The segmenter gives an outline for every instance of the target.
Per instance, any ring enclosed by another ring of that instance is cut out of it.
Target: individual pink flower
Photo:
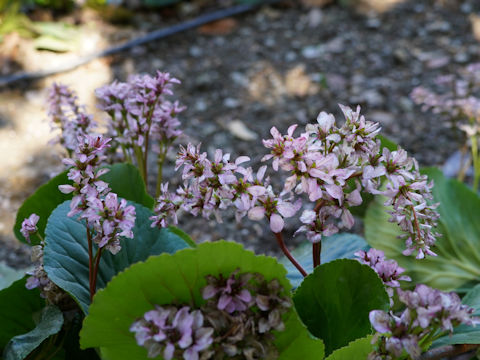
[[[226,311],[228,313],[241,312],[246,310],[251,304],[253,300],[251,293],[246,287],[249,277],[247,276],[239,276],[234,272],[225,280],[221,275],[219,279],[212,277],[207,277],[208,285],[203,290],[202,295],[205,300],[211,299],[215,302],[218,309]]]
[[[38,221],[40,218],[37,214],[33,213],[29,216],[29,217],[23,220],[20,231],[25,238],[29,243],[31,242],[30,237],[31,235],[36,234],[38,230],[37,225]]]
[[[249,219],[254,220],[262,220],[265,216],[268,218],[272,232],[276,233],[280,233],[284,226],[284,218],[292,217],[300,209],[301,205],[300,199],[293,203],[282,199],[274,195],[273,190],[269,187],[266,194],[258,198],[256,202],[256,206],[252,207],[248,212]]]

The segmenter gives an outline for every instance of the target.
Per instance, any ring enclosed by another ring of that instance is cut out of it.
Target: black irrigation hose
[[[111,47],[106,49],[80,58],[66,65],[59,66],[54,69],[35,72],[22,72],[0,77],[0,88],[5,87],[19,81],[32,80],[36,80],[56,74],[73,70],[96,59],[112,55],[152,41],[161,39],[187,30],[192,29],[217,20],[251,11],[262,5],[277,3],[283,0],[265,0],[257,3],[249,4],[243,4],[205,14],[193,19],[162,29],[156,30],[145,35],[116,46]]]

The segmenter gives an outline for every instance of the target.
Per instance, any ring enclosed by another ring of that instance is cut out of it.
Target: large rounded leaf
[[[87,312],[90,301],[89,289],[88,250],[86,235],[86,228],[84,223],[68,216],[70,201],[66,201],[55,209],[49,219],[46,230],[46,244],[44,254],[44,267],[51,280],[74,297],[84,312]],[[112,255],[107,251],[102,254],[97,281],[97,289],[103,288],[114,275],[134,263],[145,260],[151,255],[157,255],[165,252],[171,253],[189,246],[183,239],[168,229],[162,229],[152,228],[149,218],[153,213],[142,205],[134,204],[136,211],[136,220],[134,230],[134,239],[121,239],[122,250],[117,255]]]
[[[47,306],[42,311],[40,320],[36,327],[31,331],[25,334],[19,335],[11,339],[6,348],[4,354],[5,360],[20,360],[24,359],[46,339],[50,336],[56,334],[61,330],[64,320],[62,312],[55,306]]]
[[[368,243],[373,247],[384,251],[387,258],[395,259],[407,272],[412,278],[412,283],[424,283],[432,287],[447,291],[455,290],[460,291],[467,291],[472,286],[478,283],[480,276],[480,197],[465,185],[455,180],[447,180],[438,169],[429,169],[426,173],[434,182],[433,194],[436,202],[440,203],[438,210],[440,217],[438,231],[443,235],[437,239],[436,246],[432,249],[439,256],[418,260],[413,256],[407,257],[401,254],[405,247],[405,242],[397,237],[402,233],[396,224],[388,222],[389,216],[385,211],[390,210],[383,205],[385,199],[379,196],[370,205],[365,218],[365,237]]]
[[[44,300],[40,298],[39,289],[29,290],[25,288],[25,278],[15,282],[7,288],[0,291],[0,354],[8,342],[12,337],[29,332],[36,327],[33,319],[33,314],[39,312],[45,304]]]
[[[1,290],[8,287],[14,282],[24,277],[25,274],[28,269],[15,269],[10,267],[3,262],[0,262],[0,290]]]
[[[200,244],[197,248],[181,250],[172,255],[165,254],[149,258],[146,262],[136,264],[114,278],[105,289],[98,292],[90,308],[90,314],[86,317],[80,336],[81,347],[102,347],[102,353],[105,359],[127,360],[147,359],[147,353],[145,349],[137,345],[133,334],[129,332],[129,328],[134,321],[153,308],[155,304],[162,305],[171,303],[198,306],[204,303],[200,291],[206,284],[205,276],[209,274],[216,276],[220,274],[227,276],[237,269],[243,272],[258,272],[264,275],[266,280],[277,278],[287,294],[291,287],[285,276],[286,271],[274,258],[263,256],[256,256],[251,252],[245,250],[238,244],[221,241],[220,242]],[[281,359],[291,359],[296,350],[303,352],[302,359],[321,359],[323,355],[323,346],[322,342],[309,336],[307,330],[299,321],[293,308],[286,319],[287,330],[277,335],[276,342],[277,347],[282,353]],[[297,350],[297,345],[304,348]]]
[[[64,194],[58,190],[58,186],[64,184],[71,183],[67,176],[66,170],[38,188],[34,194],[27,198],[18,210],[14,227],[14,233],[18,240],[22,242],[27,242],[20,231],[23,220],[29,217],[32,213],[38,214],[40,218],[37,224],[38,231],[41,236],[44,237],[47,220],[53,210],[61,203],[72,198],[71,194]],[[32,245],[36,245],[40,243],[40,239],[35,236],[31,238]]]
[[[296,291],[293,298],[296,308],[301,319],[311,333],[324,341],[327,355],[336,349],[345,346],[351,341],[371,333],[371,327],[368,316],[370,311],[376,309],[387,310],[389,306],[389,299],[382,282],[374,270],[367,266],[360,264],[357,260],[340,259],[319,266],[307,277]]]
[[[71,184],[67,177],[67,171],[64,171],[45,184],[39,187],[34,194],[27,198],[18,211],[14,228],[14,232],[18,240],[25,243],[25,239],[20,231],[22,221],[33,213],[35,213],[40,216],[37,226],[40,234],[44,239],[47,220],[54,209],[63,202],[72,198],[72,194],[64,194],[58,190],[58,186],[64,184]],[[140,174],[135,166],[129,164],[123,163],[107,167],[111,170],[100,178],[108,183],[113,192],[123,198],[143,205],[149,208],[153,207],[154,201],[152,197],[147,194],[145,186]],[[31,237],[32,245],[37,245],[40,241],[38,237]]]
[[[322,238],[321,255],[321,263],[325,263],[342,258],[354,258],[354,252],[361,250],[367,251],[370,248],[363,238],[355,234],[347,233],[342,233]],[[311,273],[313,269],[312,246],[312,242],[304,242],[291,253],[307,273]],[[304,278],[295,266],[285,257],[285,256],[280,259],[280,261],[288,271],[287,277],[294,288],[298,287],[300,285]]]
[[[369,353],[373,352],[373,347],[371,343],[372,339],[372,336],[367,336],[367,337],[355,340],[356,341],[351,342],[346,346],[336,350],[329,356],[324,360],[342,360],[363,359],[367,359]]]
[[[125,163],[120,163],[107,167],[111,170],[101,177],[101,179],[109,184],[111,191],[115,193],[120,197],[141,204],[148,208],[153,208],[154,200],[147,192],[144,182],[137,168],[131,164]]]

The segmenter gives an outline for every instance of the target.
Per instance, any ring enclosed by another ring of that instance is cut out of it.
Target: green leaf
[[[137,168],[131,164],[125,163],[122,163],[107,167],[111,170],[100,178],[108,183],[113,192],[124,199],[138,203],[148,208],[152,209],[154,205],[154,199],[147,193],[145,185],[141,176]]]
[[[80,334],[80,343],[82,347],[101,347],[104,359],[127,360],[147,359],[147,353],[145,349],[137,345],[134,336],[129,330],[132,323],[156,305],[174,304],[187,304],[197,307],[204,303],[200,291],[206,284],[205,276],[209,274],[216,276],[220,274],[227,276],[239,268],[241,272],[258,272],[264,275],[266,280],[278,279],[285,292],[289,293],[291,286],[285,277],[286,271],[274,258],[265,256],[255,256],[252,252],[244,250],[239,244],[220,241],[213,243],[204,243],[193,249],[182,250],[172,255],[165,254],[149,258],[146,262],[135,264],[114,278],[105,289],[99,291],[95,297]],[[319,341],[310,338],[304,326],[296,319],[291,317],[295,315],[294,309],[290,310],[287,329],[284,334],[280,333],[276,339],[276,346],[286,354],[293,354],[295,349],[306,355],[302,359],[319,359],[323,353],[323,344]],[[297,345],[303,345],[306,349],[297,349]],[[292,358],[282,354],[281,359]]]
[[[373,348],[371,344],[372,336],[366,336],[368,337],[358,339],[350,343],[346,346],[338,349],[334,351],[331,355],[326,358],[326,360],[340,360],[363,359],[367,359],[368,354],[372,352]]]
[[[74,51],[77,47],[75,43],[71,41],[67,40],[60,39],[49,35],[42,35],[35,39],[33,43],[36,50],[46,50],[56,52],[65,52]]]
[[[25,289],[25,277],[15,282],[9,287],[0,291],[0,353],[12,337],[25,333],[35,328],[35,323],[33,320],[32,315],[42,309],[45,304],[44,300],[40,298],[38,289],[31,290]]]
[[[381,149],[386,148],[391,151],[396,151],[398,147],[398,144],[393,141],[385,136],[381,135],[377,135],[377,138],[380,140],[381,144]]]
[[[58,185],[71,184],[67,177],[67,170],[53,178],[45,184],[39,187],[35,193],[28,198],[22,205],[18,211],[14,228],[14,233],[19,241],[26,243],[25,239],[20,231],[22,221],[33,213],[35,213],[40,216],[37,226],[40,234],[45,239],[45,229],[48,218],[54,209],[65,201],[72,198],[72,194],[63,194],[58,189]],[[104,181],[107,182],[114,193],[123,198],[143,205],[149,208],[153,208],[154,202],[152,197],[148,195],[143,181],[139,172],[133,165],[124,163],[107,166],[111,170],[100,178]],[[32,245],[37,245],[41,240],[35,236],[32,239]]]
[[[36,22],[32,24],[34,30],[41,36],[46,36],[57,39],[65,41],[71,41],[75,39],[80,33],[78,29],[73,26],[63,22]]]
[[[395,259],[400,266],[405,268],[408,275],[412,277],[412,284],[421,283],[445,291],[466,291],[473,285],[477,284],[480,277],[480,197],[465,185],[455,180],[446,179],[438,169],[429,169],[425,171],[434,182],[433,194],[436,202],[440,203],[438,210],[440,217],[438,231],[443,235],[437,238],[436,246],[432,250],[439,256],[418,260],[413,256],[407,257],[401,254],[405,247],[405,242],[397,237],[402,233],[396,224],[388,222],[389,216],[386,212],[388,208],[383,205],[385,198],[377,197],[370,205],[365,218],[365,237],[370,246],[384,251],[387,258]]]
[[[68,216],[70,201],[66,201],[54,210],[48,221],[46,232],[46,243],[44,253],[44,267],[50,279],[60,287],[69,293],[78,303],[86,314],[90,302],[88,274],[88,246],[86,236],[86,228],[84,223]],[[136,211],[136,222],[133,230],[135,238],[121,240],[122,250],[114,256],[107,251],[103,253],[101,257],[97,281],[97,289],[103,288],[114,275],[134,263],[145,260],[151,255],[157,255],[165,252],[172,253],[188,246],[183,239],[167,229],[152,228],[149,218],[153,214],[150,210],[139,204],[134,204]]]
[[[173,233],[181,238],[191,247],[196,247],[197,245],[195,242],[189,235],[179,228],[174,226],[168,226],[169,231]]]
[[[63,313],[55,306],[48,306],[43,309],[40,321],[36,327],[31,331],[25,334],[16,336],[8,343],[4,353],[5,360],[23,360],[46,339],[50,336],[56,334],[61,330],[63,323]]]
[[[286,330],[282,332],[276,332],[275,344],[280,354],[279,360],[302,359],[313,359],[311,360],[323,359],[325,351],[325,347],[322,340],[312,337],[300,320],[296,311],[292,311],[285,322],[285,326]]]
[[[10,267],[3,262],[0,262],[0,290],[1,290],[10,286],[13,282],[23,278],[27,270],[28,269],[22,269],[20,270],[14,269]]]
[[[433,343],[433,347],[438,347],[446,345],[463,344],[480,344],[480,326],[473,327],[466,325],[461,325],[456,327],[455,327],[452,335],[447,335],[437,340]],[[475,309],[474,316],[480,316],[480,284],[471,289],[464,297],[462,300],[462,303],[471,307]]]
[[[53,210],[60,204],[67,200],[72,199],[71,195],[61,193],[58,189],[59,185],[72,183],[67,179],[67,172],[65,171],[56,176],[46,183],[38,188],[35,193],[25,200],[18,211],[14,228],[14,233],[18,240],[26,244],[26,241],[20,231],[23,220],[28,217],[33,213],[35,213],[40,216],[37,226],[39,233],[44,239],[47,220]],[[31,237],[32,245],[39,245],[40,239],[36,236]]]
[[[355,234],[347,233],[342,233],[322,238],[321,263],[324,263],[341,258],[354,258],[354,254],[356,251],[363,250],[367,251],[370,248],[363,238]],[[312,244],[309,242],[305,242],[291,252],[294,257],[309,274],[313,271]],[[287,277],[294,288],[298,287],[303,280],[303,277],[291,262],[285,256],[280,259],[280,261],[288,271]]]
[[[296,308],[301,319],[311,333],[324,340],[327,356],[336,349],[346,345],[351,341],[371,333],[371,327],[368,316],[370,311],[376,309],[387,310],[389,306],[389,299],[382,282],[374,270],[367,266],[360,264],[357,260],[339,259],[317,267],[312,274],[306,277],[301,285],[296,291],[293,298]]]
[[[472,314],[475,316],[480,316],[480,284],[474,287],[463,297],[462,302],[462,303],[471,307],[476,311]]]

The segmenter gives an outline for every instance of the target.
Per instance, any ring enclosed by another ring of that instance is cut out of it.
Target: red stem
[[[302,275],[304,278],[308,275],[307,273],[291,254],[287,248],[283,240],[282,234],[280,233],[274,233],[275,236],[280,247],[285,255],[290,261],[299,271]]]
[[[93,283],[91,291],[91,301],[93,298],[94,293],[95,295],[96,289],[96,284],[98,271],[100,259],[101,258],[102,250],[104,248],[99,248],[96,254],[95,259],[95,265],[93,275]],[[92,292],[93,289],[93,294]]]
[[[88,245],[89,265],[89,283],[90,297],[92,300],[94,293],[92,289],[93,281],[92,282],[93,268],[93,258],[92,241],[90,232],[88,228],[88,223],[87,226],[87,239]]]
[[[315,268],[321,264],[321,241],[320,241],[316,243],[313,243],[312,251],[313,257],[313,267]]]
[[[317,243],[314,243],[312,248],[313,264],[314,268],[320,265],[321,263],[321,241]],[[314,210],[317,214],[317,216],[321,208],[324,204],[324,199],[319,199],[321,200],[318,200],[315,206]]]

